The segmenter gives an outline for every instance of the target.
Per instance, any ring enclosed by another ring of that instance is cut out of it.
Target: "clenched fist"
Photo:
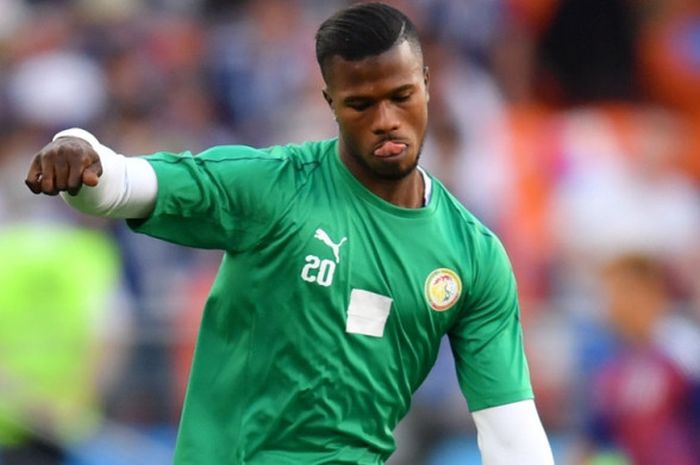
[[[89,143],[82,139],[74,137],[61,137],[47,145],[33,157],[25,182],[33,193],[38,194],[56,195],[63,190],[72,195],[77,194],[83,185],[96,186],[102,173],[102,166],[98,155]]]

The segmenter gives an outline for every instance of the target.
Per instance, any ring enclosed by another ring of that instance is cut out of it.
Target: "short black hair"
[[[316,57],[325,80],[328,62],[335,56],[339,56],[345,60],[354,61],[381,54],[404,41],[408,41],[415,53],[422,59],[422,51],[417,31],[414,25],[407,16],[400,11],[386,4],[373,2],[354,5],[338,12],[322,23],[316,34]]]

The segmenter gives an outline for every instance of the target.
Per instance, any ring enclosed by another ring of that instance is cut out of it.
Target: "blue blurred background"
[[[503,239],[518,277],[526,344],[540,413],[560,464],[700,465],[700,47],[700,5],[694,0],[407,0],[389,2],[405,11],[419,26],[431,75],[431,122],[421,162]],[[315,61],[313,35],[321,21],[348,2],[337,0],[0,0],[0,465],[123,465],[169,463],[202,306],[221,254],[180,248],[128,232],[124,224],[80,216],[55,198],[33,196],[23,185],[30,158],[60,129],[80,125],[123,154],[136,155],[163,150],[196,152],[213,145],[236,143],[261,146],[334,136],[336,127],[320,92],[323,84]],[[415,399],[411,413],[396,429],[398,449],[389,465],[479,464],[475,431],[455,377],[448,344]]]

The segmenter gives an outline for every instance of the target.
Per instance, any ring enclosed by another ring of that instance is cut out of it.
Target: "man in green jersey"
[[[460,382],[476,423],[485,465],[547,465],[554,462],[535,408],[523,349],[515,282],[505,253],[498,239],[417,164],[426,131],[429,75],[414,26],[399,10],[374,2],[345,9],[324,22],[316,34],[317,57],[326,86],[322,93],[337,121],[339,133],[336,139],[260,149],[241,146],[214,147],[198,155],[161,153],[142,158],[124,158],[98,142],[91,134],[77,128],[62,132],[34,158],[26,180],[32,192],[53,195],[63,191],[67,202],[86,213],[127,219],[134,230],[186,246],[221,249],[226,253],[204,311],[176,447],[176,464],[382,464],[394,449],[392,430],[409,409],[411,397],[433,366],[442,336],[450,336]]]

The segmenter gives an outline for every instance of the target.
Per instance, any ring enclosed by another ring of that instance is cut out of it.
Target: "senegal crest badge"
[[[436,311],[444,311],[453,306],[460,296],[462,288],[462,284],[458,275],[453,271],[447,268],[438,268],[431,272],[428,276],[425,283],[425,295],[428,302],[432,309]]]

